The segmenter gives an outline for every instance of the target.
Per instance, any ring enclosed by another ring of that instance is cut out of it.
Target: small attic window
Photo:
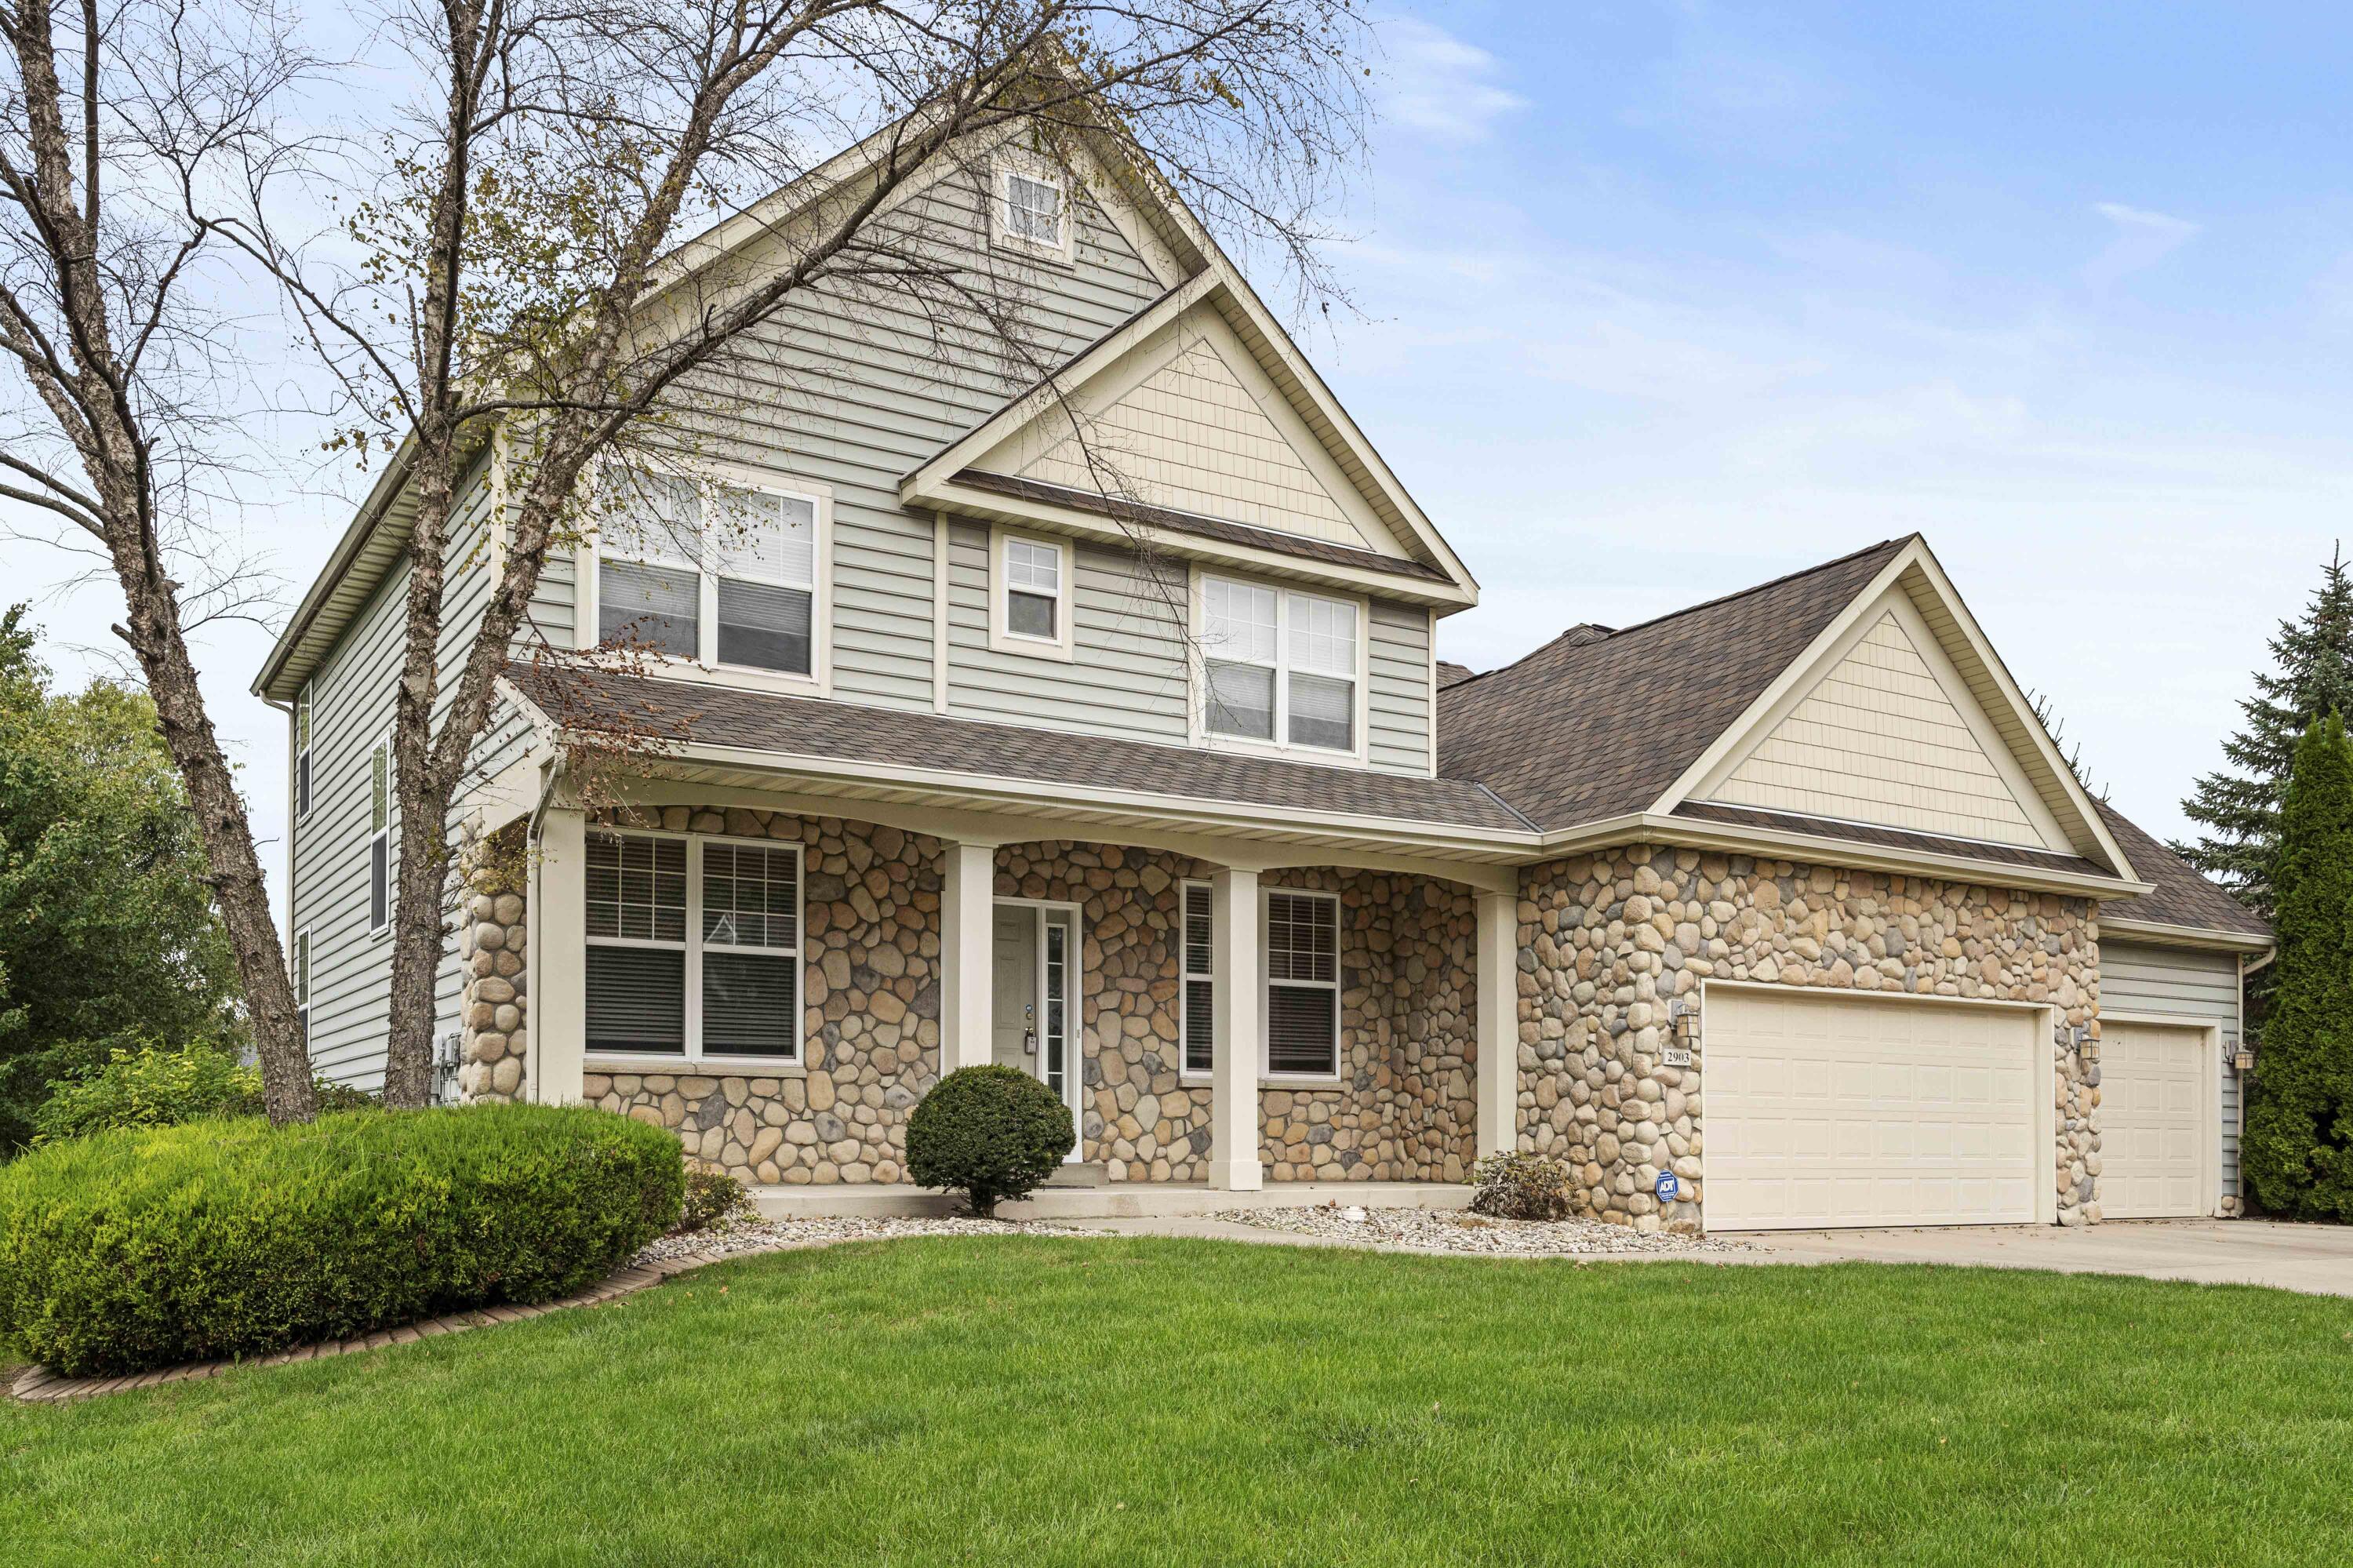
[[[1019,166],[999,165],[997,172],[997,236],[999,240],[1062,256],[1067,251],[1064,217],[1065,185],[1058,174],[1043,166],[1025,164]]]

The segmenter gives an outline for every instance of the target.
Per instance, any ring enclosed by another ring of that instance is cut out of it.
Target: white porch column
[[[550,807],[542,817],[533,889],[528,904],[528,1021],[533,1049],[528,1060],[526,1094],[543,1104],[575,1104],[583,1098],[586,1022],[585,816],[579,810]]]
[[[945,844],[942,934],[941,1075],[964,1066],[985,1064],[992,1059],[992,953],[995,844],[957,842]]]
[[[1477,1153],[1482,1157],[1515,1149],[1519,1039],[1516,970],[1518,938],[1516,895],[1483,891],[1478,894],[1477,974],[1478,980]]]
[[[1213,876],[1213,1049],[1208,1183],[1213,1190],[1258,1191],[1263,1187],[1260,1118],[1260,1060],[1262,1041],[1259,876],[1256,870],[1225,869]]]

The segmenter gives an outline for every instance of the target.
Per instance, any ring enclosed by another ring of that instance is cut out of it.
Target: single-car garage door
[[[2104,1022],[2101,1046],[2100,1123],[2103,1166],[2097,1191],[2104,1218],[2195,1217],[2211,1213],[2204,1184],[2206,1123],[2204,1029],[2111,1022]]]
[[[2051,1162],[2036,1147],[2036,1086],[2050,1093],[2049,1067],[2037,1071],[2040,1012],[2031,1010],[1710,986],[1704,1003],[1704,1201],[1710,1230],[2034,1223],[2035,1181]]]

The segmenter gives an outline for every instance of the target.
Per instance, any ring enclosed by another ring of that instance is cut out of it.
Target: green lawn
[[[993,1239],[896,1242],[754,1259],[702,1271],[618,1304],[393,1350],[54,1408],[0,1411],[0,1559],[11,1562],[314,1563],[2343,1563],[2353,1531],[2353,1303],[2250,1289],[1989,1271],[1461,1261],[1205,1243]]]

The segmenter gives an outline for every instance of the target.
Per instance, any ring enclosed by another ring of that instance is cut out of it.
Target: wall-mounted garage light
[[[1675,999],[1670,1005],[1671,1033],[1673,1039],[1678,1044],[1688,1046],[1695,1043],[1697,1036],[1697,1008],[1689,999]]]
[[[2252,1072],[2255,1059],[2255,1054],[2253,1049],[2242,1045],[2234,1054],[2232,1064],[2235,1071],[2242,1075]]]

